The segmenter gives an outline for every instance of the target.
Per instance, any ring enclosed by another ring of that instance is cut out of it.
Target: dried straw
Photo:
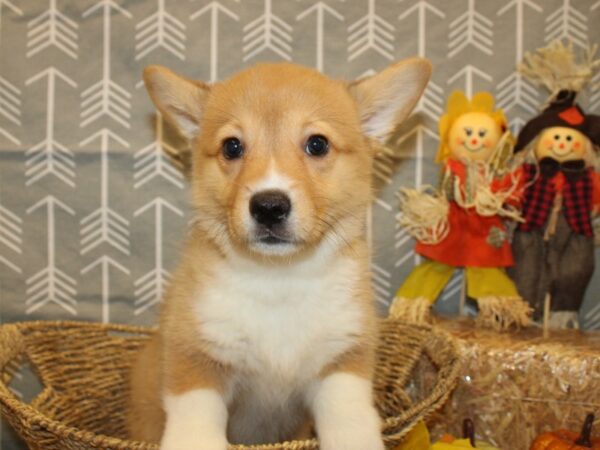
[[[594,59],[598,48],[597,44],[589,46],[583,53],[577,62],[572,42],[564,43],[560,40],[554,40],[546,47],[538,49],[535,53],[526,52],[522,63],[518,65],[519,72],[536,84],[545,86],[550,94],[545,106],[562,90],[580,92],[591,79],[596,71],[600,66],[600,59]]]
[[[524,221],[518,209],[508,202],[517,197],[516,193],[519,186],[520,180],[516,174],[510,174],[510,185],[503,189],[492,189],[493,183],[496,177],[496,172],[494,167],[484,162],[476,161],[470,161],[465,164],[467,168],[467,176],[468,184],[463,186],[457,177],[454,178],[453,195],[454,201],[465,209],[473,208],[479,216],[488,217],[499,216],[503,218],[519,222]]]
[[[431,322],[432,314],[431,315],[432,302],[425,297],[410,298],[402,297],[395,297],[390,307],[389,314],[391,318],[407,321],[407,322],[417,324],[427,324]]]
[[[531,323],[530,314],[531,316],[531,309],[527,303],[520,297],[494,296],[485,296],[477,298],[477,302],[479,311],[475,322],[482,326],[490,326],[497,331],[505,330],[527,326]]]
[[[413,237],[419,241],[426,244],[436,244],[446,238],[450,230],[448,220],[449,203],[443,192],[438,191],[429,184],[418,189],[401,188],[398,193],[401,213],[399,217],[399,224]]]
[[[543,338],[542,330],[534,328],[523,329],[514,333],[501,333],[476,327],[472,320],[438,321],[437,326],[453,335],[457,340],[462,362],[459,384],[444,409],[430,419],[432,435],[438,437],[447,432],[460,434],[461,421],[468,416],[473,419],[480,438],[506,450],[527,450],[536,436],[542,432],[564,428],[578,431],[587,413],[600,410],[600,332],[585,333],[574,330],[551,330],[547,339]]]

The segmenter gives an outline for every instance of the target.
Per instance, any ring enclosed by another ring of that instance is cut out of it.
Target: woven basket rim
[[[117,438],[67,425],[55,419],[49,417],[27,403],[17,398],[0,379],[0,402],[4,403],[10,410],[18,416],[21,421],[25,419],[33,425],[37,425],[49,431],[85,439],[86,443],[99,446],[113,443],[120,448],[135,448],[140,446],[140,442]],[[57,328],[92,328],[148,335],[156,328],[133,325],[79,321],[48,321],[38,320],[36,321],[24,321],[0,325],[0,329],[10,327],[14,327],[22,335],[29,330],[41,329],[50,327]],[[22,355],[15,353],[11,359]],[[25,351],[25,347],[23,347],[21,354]],[[5,367],[0,367],[1,372]]]
[[[0,403],[4,404],[21,422],[27,422],[29,426],[36,425],[50,432],[67,437],[75,437],[83,443],[96,447],[111,446],[111,448],[128,449],[145,448],[153,444],[115,437],[71,426],[49,417],[29,404],[16,397],[0,378]],[[434,406],[444,401],[450,394],[456,383],[459,371],[458,356],[456,342],[447,332],[427,325],[416,325],[389,318],[383,318],[381,323],[393,323],[416,330],[430,333],[430,337],[443,342],[455,353],[449,368],[446,389],[441,389],[442,385],[438,382],[421,403],[413,405],[403,411],[403,416],[414,417],[407,423],[412,423],[424,419],[433,412]],[[0,324],[0,338],[12,328],[22,337],[31,331],[48,328],[88,328],[134,334],[141,337],[148,336],[157,331],[157,326],[148,326],[86,321],[53,321],[36,320]],[[229,450],[265,450],[279,448],[283,445],[294,444],[296,448],[318,448],[317,438],[301,441],[288,441],[275,444],[257,445],[229,445]],[[0,361],[0,372],[2,372],[8,362],[22,356],[27,352],[24,345],[19,351],[8,351],[8,358],[4,354]],[[399,415],[382,419],[382,430],[397,427],[401,419]],[[413,409],[423,411],[420,415],[412,414]],[[393,435],[383,435],[384,440],[393,439]]]

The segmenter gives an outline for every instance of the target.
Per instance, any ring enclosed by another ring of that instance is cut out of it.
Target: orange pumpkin
[[[581,433],[579,434],[569,430],[561,430],[544,433],[538,436],[531,445],[530,450],[600,450],[600,438],[592,438],[591,433],[594,420],[594,414],[588,414],[585,420]]]

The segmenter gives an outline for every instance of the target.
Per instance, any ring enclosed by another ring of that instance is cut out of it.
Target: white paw
[[[359,414],[352,418],[336,424],[332,424],[328,429],[323,429],[319,435],[320,450],[385,450],[380,430],[380,422],[375,411],[370,411],[366,414]]]
[[[370,380],[348,373],[339,373],[331,374],[316,386],[316,391],[311,403],[321,450],[385,450],[381,434],[381,422],[372,400],[372,388]]]
[[[164,434],[160,446],[160,450],[226,450],[228,445],[226,437],[227,410],[222,398],[217,391],[206,389],[197,389],[178,395],[165,395],[163,399],[167,418]]]
[[[162,441],[160,447],[161,450],[226,450],[228,446],[227,440],[219,437],[205,436],[194,434],[190,435],[182,436],[165,436]]]

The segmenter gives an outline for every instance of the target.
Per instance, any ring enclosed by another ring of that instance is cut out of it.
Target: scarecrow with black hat
[[[583,63],[576,65],[571,45],[564,45],[558,41],[532,55],[527,54],[519,70],[534,81],[549,88],[552,92],[551,101],[541,114],[529,121],[520,132],[514,152],[531,149],[536,162],[523,164],[524,190],[522,200],[522,215],[525,221],[517,226],[512,243],[515,265],[510,272],[520,294],[534,308],[534,320],[541,320],[546,307],[550,327],[578,327],[578,312],[594,269],[594,231],[592,225],[592,216],[600,212],[600,175],[593,169],[594,148],[600,146],[600,116],[585,113],[575,101],[577,94],[591,77],[600,60],[593,61],[594,48],[589,50]]]

